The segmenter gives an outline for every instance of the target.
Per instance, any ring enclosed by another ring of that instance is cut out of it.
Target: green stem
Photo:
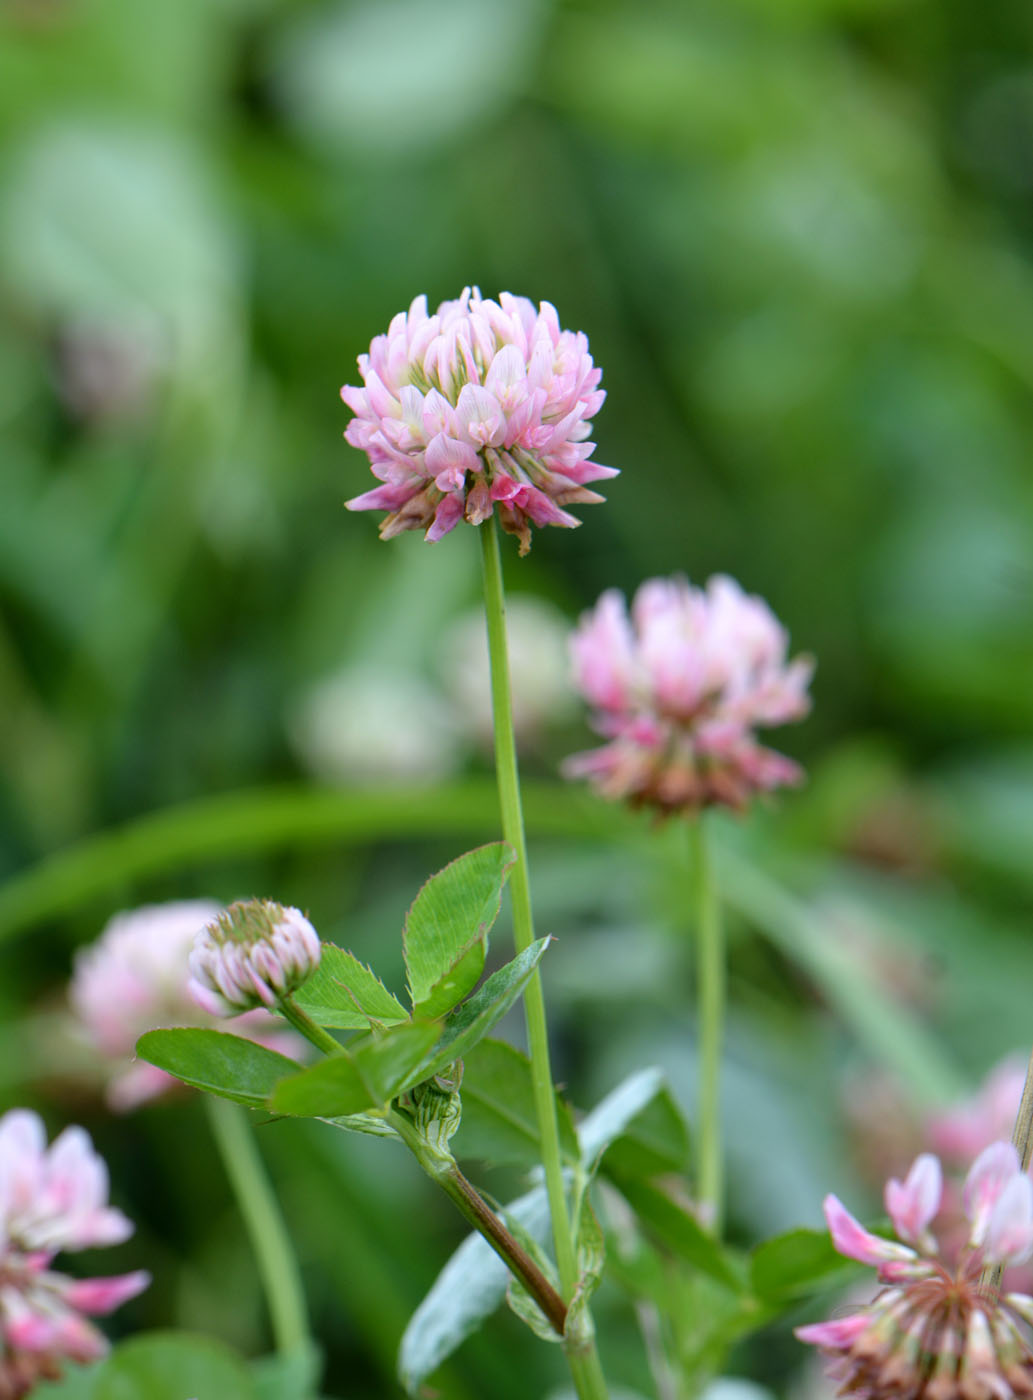
[[[297,1262],[285,1223],[248,1124],[245,1111],[235,1103],[206,1094],[204,1099],[212,1132],[249,1236],[266,1297],[276,1349],[282,1354],[298,1351],[311,1345],[303,1291]]]
[[[481,528],[485,605],[490,661],[496,767],[503,834],[518,856],[510,880],[516,950],[521,953],[535,941],[526,846],[513,724],[504,595],[497,526],[493,515]],[[537,1118],[556,1258],[563,1297],[569,1302],[577,1285],[578,1273],[574,1242],[566,1203],[553,1082],[550,1064],[544,998],[539,973],[535,971],[523,994]],[[607,1390],[590,1331],[586,1349],[567,1352],[572,1374],[580,1400],[606,1399]]]
[[[709,1210],[713,1231],[720,1235],[723,1207],[723,1157],[720,1103],[720,1079],[725,1003],[725,951],[722,924],[708,855],[703,814],[690,824],[694,863],[694,891],[698,968],[699,1078],[700,1145],[699,1150],[699,1192],[701,1204]]]
[[[445,1191],[462,1215],[482,1236],[534,1298],[558,1335],[563,1337],[567,1311],[566,1304],[536,1263],[487,1204],[450,1156],[432,1150],[403,1112],[391,1111],[386,1118],[413,1153],[428,1176]]]
[[[332,1035],[313,1021],[296,1003],[290,996],[280,997],[277,1003],[277,1008],[288,1022],[293,1027],[323,1053],[330,1056],[341,1054],[343,1047]]]

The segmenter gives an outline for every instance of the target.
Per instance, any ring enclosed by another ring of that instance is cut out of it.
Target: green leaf
[[[510,1165],[527,1168],[542,1160],[531,1068],[528,1058],[508,1043],[490,1038],[481,1041],[464,1059],[464,1071],[461,1089],[463,1110],[461,1126],[453,1142],[453,1149],[459,1158],[474,1158],[497,1165]],[[578,1161],[578,1144],[570,1109],[557,1093],[556,1102],[561,1148],[566,1161],[572,1165]]]
[[[233,1351],[214,1339],[182,1332],[144,1334],[119,1345],[101,1369],[91,1400],[185,1400],[188,1396],[201,1400],[258,1400],[255,1384],[245,1364]]]
[[[190,1085],[252,1107],[264,1107],[275,1084],[285,1076],[294,1074],[300,1067],[297,1062],[265,1047],[225,1032],[201,1028],[174,1028],[147,1032],[137,1041],[136,1051],[141,1058]]]
[[[506,1265],[479,1234],[471,1234],[453,1254],[408,1323],[399,1348],[399,1378],[409,1395],[418,1395],[424,1380],[503,1302],[510,1274]],[[511,1229],[515,1224],[542,1245],[549,1232],[549,1209],[545,1188],[539,1186],[506,1207],[502,1213]]]
[[[433,1022],[407,1022],[370,1039],[356,1051],[329,1057],[277,1084],[268,1102],[271,1111],[299,1116],[334,1118],[360,1114],[365,1110],[385,1105],[411,1083],[430,1076],[414,1074],[442,1033],[440,1024]]]
[[[446,1018],[443,1034],[431,1058],[421,1067],[419,1079],[429,1078],[457,1059],[465,1056],[486,1036],[519,997],[552,940],[551,935],[538,940],[487,979],[478,991]]]
[[[323,943],[320,966],[295,994],[296,1003],[320,1026],[341,1029],[368,1029],[371,1023],[389,1025],[409,1020],[407,1012],[370,969],[352,954],[332,944]]]
[[[86,1367],[76,1366],[68,1370],[60,1380],[53,1382],[44,1382],[31,1391],[35,1400],[94,1400],[96,1385],[103,1367],[103,1363]]]
[[[753,1289],[758,1297],[767,1301],[781,1302],[815,1290],[856,1269],[856,1265],[835,1251],[828,1231],[800,1228],[782,1234],[762,1243],[753,1250],[751,1258],[751,1280]]]
[[[688,1209],[675,1200],[657,1184],[608,1173],[610,1179],[634,1210],[642,1225],[669,1250],[735,1293],[744,1293],[746,1286],[739,1258],[725,1248],[704,1229]]]
[[[614,1140],[606,1152],[605,1166],[626,1176],[649,1178],[666,1173],[687,1173],[690,1156],[690,1140],[688,1126],[668,1086],[663,1085],[641,1111],[632,1118],[624,1132]]]
[[[403,933],[403,947],[414,1014],[428,1017],[439,1016],[452,1009],[474,988],[483,971],[488,933],[499,912],[502,887],[515,860],[514,850],[506,843],[493,843],[460,856],[426,882],[408,912]]]
[[[602,1156],[614,1141],[627,1130],[629,1125],[664,1088],[664,1074],[659,1068],[651,1067],[633,1073],[599,1103],[584,1119],[578,1128],[582,1165],[589,1172],[595,1171]]]

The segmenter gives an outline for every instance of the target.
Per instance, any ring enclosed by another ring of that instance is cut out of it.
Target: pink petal
[[[118,1276],[76,1280],[72,1281],[65,1291],[64,1296],[69,1305],[79,1311],[94,1315],[108,1314],[126,1301],[142,1292],[151,1283],[151,1275],[146,1271],[141,1270]]]
[[[1027,1175],[1019,1173],[1009,1179],[991,1209],[987,1225],[984,1246],[984,1256],[988,1262],[1013,1265],[1023,1263],[1033,1255],[1033,1183]]]
[[[841,1255],[872,1266],[895,1260],[911,1260],[917,1258],[916,1253],[907,1246],[882,1239],[865,1230],[834,1195],[829,1194],[823,1203],[824,1211],[834,1246]]]
[[[904,1183],[894,1178],[886,1183],[884,1197],[886,1208],[897,1234],[902,1239],[916,1244],[923,1236],[939,1209],[943,1187],[942,1169],[937,1158],[929,1153],[918,1156],[913,1164]]]
[[[963,1194],[964,1212],[972,1224],[971,1242],[976,1245],[982,1243],[993,1206],[1007,1184],[1020,1170],[1018,1155],[1012,1143],[1001,1141],[989,1145],[975,1161],[966,1179]]]
[[[794,1328],[794,1335],[800,1340],[820,1347],[838,1350],[849,1349],[857,1339],[869,1326],[871,1320],[867,1312],[857,1312],[846,1317]]]

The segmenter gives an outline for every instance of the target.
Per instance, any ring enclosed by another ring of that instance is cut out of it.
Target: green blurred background
[[[844,1092],[878,1067],[910,1087],[912,1119],[1033,1035],[1029,917],[1033,894],[1033,266],[1033,16],[1026,5],[945,0],[728,0],[637,4],[498,0],[175,0],[0,0],[0,876],[0,996],[9,1028],[3,1097],[87,1122],[111,1157],[117,1194],[134,1209],[157,1282],[124,1325],[198,1324],[256,1353],[266,1340],[249,1259],[194,1103],[186,1100],[112,1123],[87,1089],[71,1087],[45,1041],[72,954],[117,908],[166,897],[263,893],[308,907],[322,930],[397,974],[401,914],[427,872],[496,828],[475,706],[454,688],[456,624],[478,598],[477,540],[462,529],[432,550],[412,535],[386,545],[340,502],[371,485],[366,459],[340,441],[348,416],[336,394],[371,338],[420,291],[434,304],[472,283],[554,301],[564,325],[587,331],[610,396],[597,421],[598,458],[623,472],[577,532],[540,530],[526,562],[505,550],[510,589],[542,596],[571,621],[601,590],[659,573],[728,571],[763,595],[818,664],[813,718],[780,740],[813,774],[807,790],[722,835],[736,857],[793,893],[780,942],[766,889],[740,896],[733,920],[730,1104],[737,1220],[744,1239],[816,1216],[821,1194],[864,1175],[844,1136]],[[691,1103],[691,986],[681,834],[603,820],[590,799],[541,791],[530,818],[542,930],[564,933],[552,973],[558,1070],[581,1107],[645,1059],[661,1060]],[[264,1138],[299,1233],[335,1394],[388,1395],[396,1337],[460,1231],[389,1151],[284,1126]],[[461,1354],[443,1394],[525,1400],[562,1374],[509,1318]],[[913,1020],[921,1047],[887,1045],[883,1023],[849,1011],[820,958],[823,940],[851,950],[893,1022]],[[524,748],[525,772],[548,785],[561,755],[588,742],[576,709],[555,694]],[[645,1386],[630,1324],[612,1320],[606,1338],[615,1375]],[[97,833],[176,803],[191,804],[129,842],[77,846]],[[736,1362],[781,1389],[799,1357],[783,1343]],[[386,811],[366,828],[360,780],[375,782]],[[372,767],[362,771],[363,733],[384,711]],[[412,803],[405,783],[422,777],[441,793]],[[774,1162],[756,1136],[792,1136]],[[268,787],[295,784],[287,817]],[[359,728],[339,754],[333,724]]]

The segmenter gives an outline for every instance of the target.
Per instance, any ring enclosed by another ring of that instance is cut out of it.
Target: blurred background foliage
[[[125,1259],[148,1260],[158,1279],[124,1325],[198,1325],[257,1353],[267,1342],[252,1267],[195,1103],[186,1099],[113,1122],[55,1051],[51,1035],[72,953],[119,906],[188,895],[267,894],[308,907],[322,930],[399,976],[397,928],[427,871],[496,830],[468,617],[480,589],[475,538],[461,530],[433,550],[412,536],[381,546],[371,522],[339,507],[369,484],[365,459],[343,444],[339,384],[356,378],[355,355],[420,291],[434,304],[472,283],[554,301],[566,326],[586,329],[610,395],[597,423],[600,459],[623,470],[578,532],[541,531],[509,585],[552,606],[530,617],[523,686],[546,685],[524,739],[524,770],[543,784],[530,816],[541,929],[564,934],[549,969],[559,1072],[582,1108],[643,1060],[662,1062],[690,1107],[692,1071],[683,833],[604,818],[590,798],[551,794],[557,759],[587,736],[555,678],[556,620],[655,573],[728,571],[767,599],[818,664],[813,718],[784,742],[811,770],[808,789],[721,834],[733,868],[729,1102],[735,1227],[747,1238],[816,1218],[825,1189],[864,1191],[865,1152],[878,1134],[863,1112],[888,1092],[913,1132],[932,1099],[946,1100],[1030,1036],[1033,767],[1033,266],[1033,19],[1027,6],[944,0],[298,0],[0,0],[0,756],[0,998],[6,1019],[3,1096],[89,1123],[141,1228]],[[334,1392],[358,1399],[391,1393],[396,1338],[460,1232],[405,1163],[371,1145],[283,1124],[262,1134],[299,1236]],[[558,1362],[504,1317],[453,1362],[442,1394],[522,1400],[559,1382]],[[639,1347],[611,1285],[600,1301],[613,1375],[645,1389]],[[732,1366],[783,1390],[800,1358],[782,1333]],[[168,818],[94,845],[76,844],[166,806]]]

